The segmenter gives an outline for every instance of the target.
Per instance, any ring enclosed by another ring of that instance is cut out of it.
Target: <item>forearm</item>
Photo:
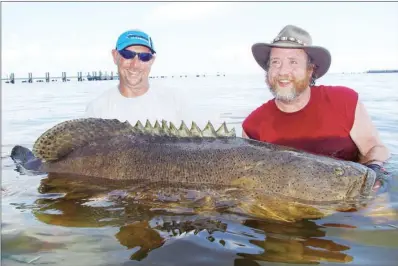
[[[363,164],[374,164],[383,165],[390,157],[390,153],[388,149],[388,148],[383,145],[376,145],[368,151],[365,155],[361,155],[360,157],[360,161],[359,162]]]

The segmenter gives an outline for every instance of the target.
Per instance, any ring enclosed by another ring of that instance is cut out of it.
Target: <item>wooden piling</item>
[[[77,79],[78,81],[82,81],[83,80],[82,77],[82,72],[78,72],[77,75]]]
[[[15,82],[15,77],[14,73],[11,73],[10,76],[9,80],[11,84],[14,84]]]

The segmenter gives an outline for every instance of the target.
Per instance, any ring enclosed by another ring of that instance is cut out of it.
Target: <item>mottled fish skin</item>
[[[361,197],[370,195],[375,178],[374,172],[359,164],[311,154],[282,146],[236,137],[233,130],[229,131],[224,124],[216,131],[210,123],[201,131],[194,122],[190,130],[183,122],[178,130],[173,124],[168,125],[163,121],[152,126],[148,121],[144,126],[140,121],[133,127],[127,122],[122,123],[116,120],[90,118],[67,121],[58,125],[44,133],[35,143],[33,151],[35,155],[45,161],[41,170],[46,172],[88,176],[94,182],[101,179],[117,181],[130,181],[136,184],[157,183],[164,187],[223,190],[228,189],[236,189],[242,191],[242,197],[259,200],[266,195],[271,194],[278,198],[300,203],[322,204],[343,201],[354,201]]]

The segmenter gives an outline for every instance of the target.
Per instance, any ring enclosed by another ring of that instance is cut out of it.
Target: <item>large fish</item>
[[[234,130],[229,131],[224,124],[216,131],[210,123],[201,131],[194,122],[189,130],[183,121],[179,128],[164,121],[156,122],[153,127],[148,120],[144,126],[139,120],[134,127],[130,123],[108,119],[86,118],[65,121],[48,130],[37,139],[32,150],[35,157],[29,155],[29,151],[20,146],[13,147],[12,157],[27,169],[48,173],[50,178],[62,178],[70,180],[70,186],[116,189],[122,189],[129,192],[131,197],[159,206],[194,208],[200,206],[201,210],[219,209],[242,212],[249,215],[287,221],[309,218],[320,218],[338,211],[343,211],[361,207],[372,195],[372,189],[376,176],[374,171],[360,164],[312,154],[286,147],[248,139],[236,137]]]

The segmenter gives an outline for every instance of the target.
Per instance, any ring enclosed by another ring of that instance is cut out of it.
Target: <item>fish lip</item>
[[[376,172],[371,169],[367,169],[366,176],[365,174],[365,179],[363,185],[361,189],[361,195],[366,197],[371,195],[372,189],[376,181]]]

